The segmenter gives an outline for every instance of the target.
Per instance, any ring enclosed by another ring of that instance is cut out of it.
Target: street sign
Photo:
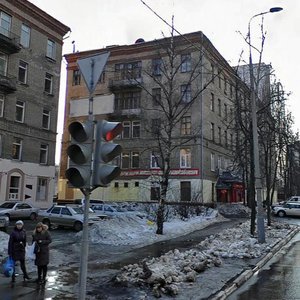
[[[86,83],[86,85],[91,95],[93,93],[96,87],[98,81],[101,75],[109,57],[110,53],[111,52],[105,52],[105,53],[80,59],[77,61],[80,71]]]

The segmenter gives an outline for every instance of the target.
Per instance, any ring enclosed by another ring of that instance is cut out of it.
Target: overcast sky
[[[244,49],[243,58],[247,64],[249,53],[247,45],[243,39],[242,35],[246,36],[248,29],[248,22],[253,15],[267,11],[272,7],[282,7],[283,11],[265,15],[264,22],[264,28],[267,33],[265,43],[263,62],[272,64],[277,78],[282,84],[285,90],[292,92],[287,103],[287,109],[293,113],[295,124],[295,130],[300,129],[300,120],[298,116],[300,96],[299,67],[298,57],[300,45],[300,1],[295,0],[183,0],[144,0],[144,2],[170,23],[173,14],[175,18],[175,27],[181,34],[196,31],[202,31],[210,40],[231,66],[237,65],[240,54]],[[65,39],[63,54],[71,53],[73,49],[72,41],[75,41],[75,50],[81,51],[101,48],[111,45],[117,45],[132,44],[139,38],[149,41],[162,37],[162,32],[168,36],[169,28],[143,4],[141,0],[50,0],[29,0],[34,4],[72,29],[71,36]],[[65,88],[65,63],[63,63],[63,69],[61,86],[59,124],[58,131],[62,133],[63,111]],[[251,31],[252,43],[259,45],[261,17],[256,17],[251,23]],[[58,147],[61,141],[59,136]]]

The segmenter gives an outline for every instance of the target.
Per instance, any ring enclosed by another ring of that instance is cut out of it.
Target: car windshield
[[[0,205],[0,208],[13,208],[15,204],[16,203],[2,203],[4,204]]]
[[[78,214],[83,214],[84,213],[82,208],[80,207],[74,207],[72,208],[75,213]]]

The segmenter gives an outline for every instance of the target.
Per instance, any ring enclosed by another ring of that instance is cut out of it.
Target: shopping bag
[[[3,266],[3,274],[7,277],[11,277],[13,273],[14,269],[14,264],[15,264],[14,260],[10,257],[8,257],[5,262]]]
[[[36,256],[35,252],[36,242],[33,242],[32,245],[27,245],[26,248],[26,256],[28,259],[35,260]]]

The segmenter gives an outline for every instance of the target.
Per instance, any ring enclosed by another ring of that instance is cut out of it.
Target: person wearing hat
[[[37,224],[32,236],[33,238],[32,242],[36,242],[35,251],[36,257],[35,261],[35,265],[37,266],[38,275],[38,279],[35,281],[40,284],[45,284],[46,280],[47,272],[49,261],[49,245],[52,241],[51,236],[48,230],[48,226],[44,224],[41,222],[37,223]]]
[[[23,273],[23,279],[25,280],[29,280],[31,279],[28,275],[26,270],[25,261],[26,237],[26,232],[24,228],[24,224],[23,221],[19,220],[15,223],[15,226],[10,236],[8,244],[8,255],[15,261],[13,262],[20,261],[20,266]],[[15,282],[15,268],[14,266],[12,277],[12,282]]]

